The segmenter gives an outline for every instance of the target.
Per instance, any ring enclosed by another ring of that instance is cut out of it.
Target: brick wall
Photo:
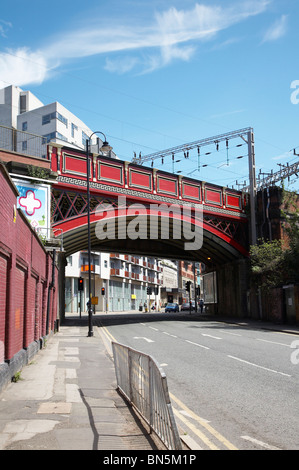
[[[43,338],[50,332],[54,330],[55,322],[57,318],[58,276],[57,268],[55,268],[55,286],[51,289],[52,277],[52,255],[46,252],[42,244],[21,210],[16,209],[18,193],[3,164],[0,163],[0,390],[1,388],[1,373],[4,369],[9,368],[9,375],[6,369],[4,375],[12,377],[18,368],[29,360],[32,353],[38,349],[43,342]],[[48,331],[46,331],[47,321],[47,311],[49,314]]]

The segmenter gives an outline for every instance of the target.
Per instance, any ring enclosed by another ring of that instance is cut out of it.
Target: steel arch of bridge
[[[90,172],[92,248],[101,251],[125,252],[142,254],[142,250],[153,250],[161,255],[166,254],[173,258],[188,259],[198,259],[208,264],[208,258],[212,258],[220,263],[248,255],[248,222],[244,197],[241,192],[165,172],[131,163],[92,154],[90,161]],[[154,204],[170,206],[177,203],[180,207],[190,207],[194,214],[199,207],[203,207],[203,222],[204,244],[200,253],[183,252],[182,247],[177,240],[164,240],[133,243],[128,240],[97,241],[94,229],[96,222],[95,209],[104,204],[108,204],[115,209],[116,224],[120,219],[118,213],[118,199],[125,196],[127,210],[134,204],[140,203],[147,208]],[[50,149],[52,169],[58,173],[58,178],[52,189],[51,211],[53,228],[62,230],[66,255],[87,248],[87,205],[86,182],[86,156],[84,152],[53,145]],[[159,243],[162,248],[158,249]]]

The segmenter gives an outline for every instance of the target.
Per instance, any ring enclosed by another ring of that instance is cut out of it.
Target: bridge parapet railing
[[[202,181],[152,168],[148,168],[129,162],[97,155],[93,155],[90,161],[90,182],[92,191],[109,189],[110,195],[131,194],[135,193],[137,197],[147,198],[150,200],[170,203],[178,201],[190,204],[195,206],[203,204],[213,212],[220,210],[223,215],[228,212],[236,216],[245,217],[245,201],[242,192]],[[86,157],[85,152],[64,147],[58,149],[52,143],[49,152],[53,171],[58,172],[58,182],[72,184],[85,187],[87,171]]]
[[[154,359],[150,356],[134,349],[116,342],[112,342],[116,377],[118,389],[135,408],[162,442],[168,450],[181,450],[182,446],[174,416],[168,390],[166,375]]]
[[[48,143],[47,138],[42,136],[15,129],[15,128],[0,125],[0,149],[26,155],[27,156],[33,156],[46,159],[49,159],[48,154]]]

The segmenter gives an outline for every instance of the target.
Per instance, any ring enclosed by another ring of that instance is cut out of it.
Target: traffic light
[[[187,281],[185,285],[185,287],[186,291],[190,292],[191,285],[191,281]]]
[[[84,281],[83,283],[83,278],[81,277],[79,278],[78,279],[78,291],[83,291]]]
[[[105,295],[105,289],[106,288],[102,287],[101,292],[102,295]]]
[[[155,291],[155,295],[158,295],[159,293],[159,287],[157,286],[156,285],[154,289]]]
[[[199,297],[200,295],[200,291],[201,293],[200,288],[200,286],[197,286],[196,291],[196,293]]]
[[[152,288],[151,287],[147,287],[147,295],[151,295],[152,293]]]

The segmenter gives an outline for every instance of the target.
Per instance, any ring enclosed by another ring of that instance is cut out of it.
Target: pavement
[[[116,389],[116,381],[113,361],[108,352],[99,328],[94,327],[94,336],[88,337],[88,326],[67,325],[59,327],[59,332],[50,336],[45,347],[34,358],[31,363],[22,369],[20,380],[9,383],[0,395],[0,450],[127,450],[153,450],[157,449],[148,432]]]
[[[115,372],[109,343],[99,326],[94,326],[94,336],[88,337],[87,321],[70,320],[60,327],[58,332],[49,337],[45,346],[21,372],[20,379],[7,385],[0,395],[0,450],[109,450],[128,451],[143,450],[147,451],[158,450],[148,431],[134,413],[129,405],[117,391]],[[299,334],[299,326],[285,325],[239,319],[226,319],[194,315],[194,319],[231,322],[254,328],[269,329],[288,333]]]

